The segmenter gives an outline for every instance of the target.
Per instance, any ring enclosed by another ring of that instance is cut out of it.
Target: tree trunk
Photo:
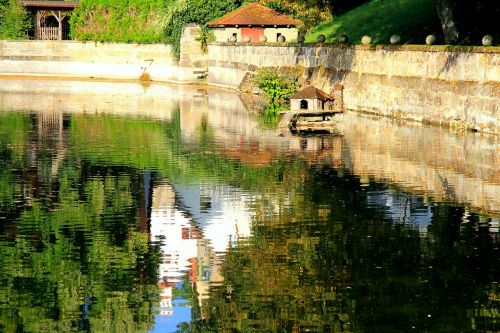
[[[453,14],[454,0],[434,0],[438,14],[440,19],[445,41],[446,44],[457,44],[459,37],[459,31]]]

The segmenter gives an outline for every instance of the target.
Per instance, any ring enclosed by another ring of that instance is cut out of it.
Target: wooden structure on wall
[[[21,1],[21,3],[31,14],[33,18],[33,29],[31,37],[38,40],[65,40],[69,39],[69,17],[74,8],[79,7],[81,3],[72,1]]]

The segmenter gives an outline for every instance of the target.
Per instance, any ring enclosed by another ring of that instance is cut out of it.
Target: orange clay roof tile
[[[313,86],[308,86],[289,97],[289,99],[318,99],[323,100],[330,99],[330,97],[324,92],[318,89]]]
[[[250,3],[213,21],[209,22],[208,25],[212,27],[219,27],[240,25],[245,26],[297,26],[302,24],[302,21],[277,12],[274,10],[256,3]]]

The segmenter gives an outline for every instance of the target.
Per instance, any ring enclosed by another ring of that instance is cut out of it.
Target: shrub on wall
[[[0,0],[0,39],[26,39],[28,36],[28,31],[31,26],[31,21],[27,12],[18,2],[17,0]]]
[[[173,6],[169,8],[165,31],[168,41],[173,47],[174,54],[178,57],[180,52],[180,39],[183,31],[187,24],[192,23],[198,24],[202,29],[203,35],[202,39],[207,39],[208,34],[207,23],[222,16],[227,13],[241,6],[246,1],[238,0],[178,0]]]
[[[72,38],[79,40],[88,40],[108,42],[124,42],[153,43],[166,41],[165,28],[167,9],[167,3],[163,0],[80,0],[81,6],[75,9],[70,19],[71,33]]]
[[[275,70],[265,69],[260,69],[257,73],[253,80],[254,85],[255,84],[266,93],[267,97],[273,102],[282,101],[290,96],[297,91],[297,75],[292,73],[278,74]]]

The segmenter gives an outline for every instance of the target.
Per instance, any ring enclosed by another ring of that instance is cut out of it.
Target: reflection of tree
[[[359,181],[353,177],[337,177],[333,169],[310,171],[303,194],[297,193],[291,197],[293,204],[281,205],[280,217],[268,213],[267,203],[261,202],[253,238],[228,252],[224,266],[224,286],[212,289],[212,297],[203,304],[200,315],[181,327],[180,331],[208,332],[233,331],[249,332],[358,331],[402,332],[411,330],[449,332],[479,330],[498,330],[498,291],[493,282],[500,272],[498,242],[493,240],[485,225],[479,226],[477,216],[469,216],[464,221],[464,210],[443,205],[436,207],[432,225],[426,238],[421,238],[417,229],[407,226],[389,223],[380,211],[361,207],[369,189],[360,187]],[[301,207],[300,212],[290,207]]]
[[[37,163],[33,166],[33,172],[21,172],[33,157],[25,153],[30,145],[27,133],[32,129],[28,115],[10,114],[0,118],[0,217],[5,229],[16,222],[16,229],[9,238],[0,238],[0,331],[10,332],[19,331],[43,332],[78,331],[107,332],[147,331],[153,323],[153,307],[157,304],[156,288],[157,250],[149,244],[149,236],[141,232],[138,217],[138,198],[132,195],[140,190],[140,177],[134,170],[117,167],[99,167],[83,165],[71,154],[64,159],[58,169],[57,182],[51,176],[51,164],[53,156],[49,147],[44,146],[34,151]],[[33,192],[33,183],[39,187]],[[1,133],[10,133],[5,138]]]
[[[175,111],[171,122],[163,123],[151,120],[123,118],[105,115],[97,116],[79,115],[74,117],[72,121],[70,140],[75,147],[75,152],[82,158],[96,164],[125,165],[142,170],[149,169],[156,171],[162,176],[177,182],[191,182],[195,180],[218,180],[247,189],[278,188],[283,178],[287,176],[287,183],[296,185],[301,182],[299,176],[304,166],[304,162],[277,160],[261,168],[245,165],[236,160],[221,155],[214,145],[212,133],[203,119],[200,129],[200,141],[198,146],[189,146],[182,141],[180,125],[180,113]]]
[[[475,215],[468,215],[464,209],[442,204],[434,208],[433,220],[424,239],[412,226],[390,223],[381,209],[366,208],[367,193],[379,185],[362,186],[355,176],[338,176],[336,169],[284,158],[255,168],[224,156],[215,147],[209,128],[202,123],[200,146],[187,146],[182,142],[178,112],[169,123],[140,119],[80,115],[71,117],[66,153],[60,159],[52,146],[37,147],[29,135],[32,126],[29,117],[15,113],[0,119],[0,207],[2,234],[0,242],[0,331],[144,331],[151,327],[156,299],[158,249],[150,243],[141,220],[145,188],[143,170],[151,170],[174,181],[219,181],[256,192],[254,236],[227,253],[223,268],[224,282],[210,291],[210,297],[201,301],[193,300],[193,320],[180,326],[182,332],[267,331],[384,331],[446,331],[498,330],[498,287],[492,284],[499,275],[500,264],[498,243]],[[196,298],[187,289],[178,291],[185,297]],[[4,234],[6,225],[17,225]]]
[[[0,235],[11,236],[17,234],[17,225],[14,223],[7,223],[7,221],[13,221],[19,214],[20,208],[30,204],[29,199],[26,194],[26,187],[21,183],[16,181],[26,164],[27,143],[31,126],[28,118],[20,114],[12,113],[0,113]]]
[[[1,279],[0,296],[16,315],[3,317],[1,321],[8,327],[16,327],[21,330],[43,332],[68,330],[72,328],[101,332],[146,331],[152,323],[152,308],[155,304],[156,266],[155,253],[148,244],[148,234],[141,233],[134,212],[136,206],[131,201],[130,179],[105,175],[82,182],[82,175],[71,166],[63,168],[60,174],[59,205],[54,209],[34,199],[32,208],[24,210],[20,217],[18,234],[15,240],[1,246]]]

